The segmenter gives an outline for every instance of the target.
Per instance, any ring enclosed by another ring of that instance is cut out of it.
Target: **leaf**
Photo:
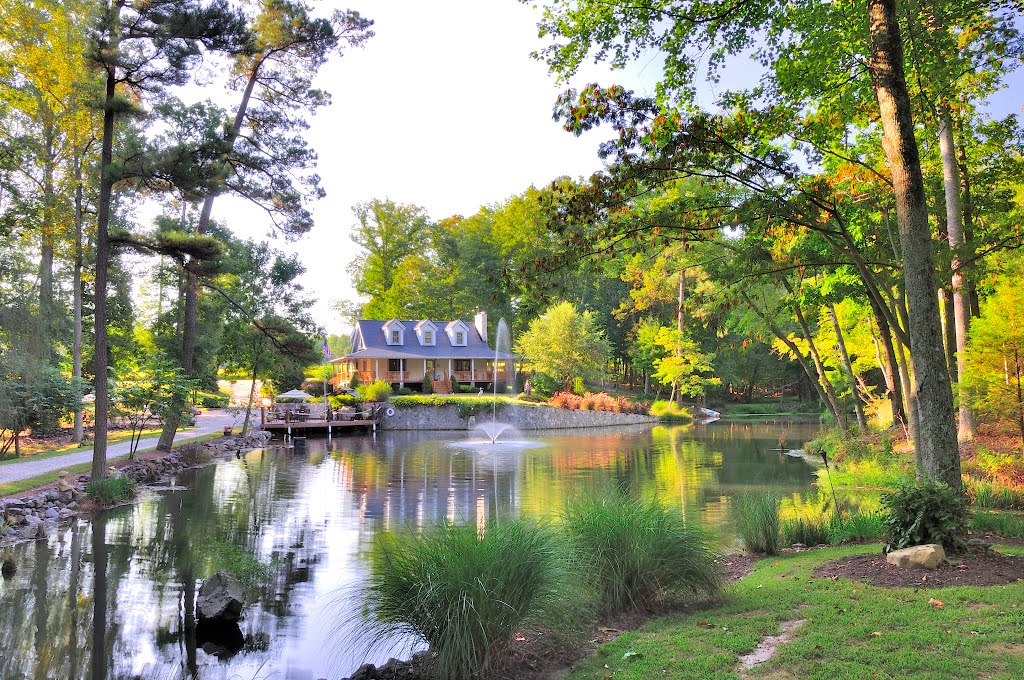
[[[933,598],[929,598],[928,602],[932,607],[937,608],[944,608],[944,602],[940,600]]]

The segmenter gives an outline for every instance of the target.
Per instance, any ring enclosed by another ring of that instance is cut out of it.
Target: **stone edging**
[[[82,513],[82,503],[86,500],[85,487],[89,480],[89,475],[80,475],[69,479],[63,478],[55,485],[21,497],[0,498],[0,527],[10,525],[0,535],[0,546],[46,537],[54,529]],[[185,462],[181,454],[181,448],[190,444],[186,442],[165,456],[133,460],[117,469],[117,474],[128,477],[140,485],[160,484],[167,481],[182,470],[194,467],[201,467],[209,463],[191,464]],[[240,452],[263,447],[270,438],[270,432],[257,431],[244,438],[231,438],[199,445],[208,454],[214,457],[220,454]]]
[[[573,410],[543,406],[529,406],[517,404],[499,403],[497,411],[497,420],[523,430],[570,429],[657,423],[659,419],[648,415],[619,413],[604,411]],[[462,430],[471,429],[479,423],[491,421],[491,409],[477,408],[479,414],[462,416],[458,405],[435,406],[431,405],[400,406],[387,405],[394,415],[384,414],[382,424],[383,430]]]

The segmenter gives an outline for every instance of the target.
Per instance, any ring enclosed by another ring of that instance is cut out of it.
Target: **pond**
[[[182,474],[173,488],[145,493],[136,504],[115,509],[91,520],[79,520],[55,536],[10,548],[19,568],[12,579],[0,581],[0,678],[19,678],[265,678],[308,679],[345,677],[366,661],[377,663],[412,652],[409,639],[371,645],[357,635],[359,587],[372,563],[377,532],[414,530],[444,519],[481,524],[511,514],[552,515],[578,490],[615,484],[683,509],[688,520],[705,524],[727,548],[737,543],[724,519],[729,497],[745,491],[769,487],[791,504],[817,503],[815,465],[783,453],[814,436],[817,424],[721,422],[701,427],[643,427],[529,434],[533,447],[465,447],[465,433],[394,433],[309,441],[293,450],[273,446]],[[236,629],[225,636],[196,625],[193,602],[200,581],[226,560],[245,560],[248,554],[269,565],[269,580]]]

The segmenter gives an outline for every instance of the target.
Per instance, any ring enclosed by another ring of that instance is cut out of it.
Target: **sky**
[[[326,196],[311,207],[316,227],[298,242],[275,241],[275,248],[299,254],[307,269],[302,282],[318,301],[314,309],[318,322],[330,333],[348,332],[329,304],[336,299],[357,299],[346,269],[357,251],[348,234],[356,221],[351,206],[377,197],[422,206],[434,221],[456,214],[471,215],[483,205],[497,203],[526,190],[530,185],[543,186],[558,176],[587,177],[601,167],[596,148],[608,133],[600,128],[578,138],[564,131],[551,115],[556,96],[565,89],[529,52],[544,45],[537,37],[538,10],[513,0],[334,0],[316,3],[317,13],[326,14],[330,8],[350,8],[375,21],[375,34],[362,48],[347,50],[323,67],[316,85],[332,93],[333,101],[313,118],[307,136],[319,156],[319,173]],[[603,66],[589,66],[569,85],[619,83],[641,94],[651,94],[661,69],[656,54],[614,74]],[[267,238],[268,219],[238,199],[223,197],[215,203],[213,218],[226,222],[240,237]],[[1012,83],[989,102],[993,115],[1019,114],[1024,103],[1024,79],[1018,71]]]

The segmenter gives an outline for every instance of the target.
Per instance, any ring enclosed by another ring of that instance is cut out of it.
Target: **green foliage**
[[[349,388],[356,391],[360,384],[360,380],[357,373],[353,373],[349,381]]]
[[[663,355],[653,360],[655,371],[653,377],[665,385],[671,385],[685,397],[694,398],[703,396],[707,387],[720,384],[720,379],[711,375],[713,368],[710,355],[701,352],[697,344],[686,333],[682,333],[677,329],[664,327],[659,329],[654,343],[663,350]]]
[[[433,382],[429,375],[424,375],[421,385],[421,390],[422,394],[428,395],[433,393]]]
[[[339,408],[353,406],[357,406],[362,403],[363,403],[364,399],[358,396],[342,394],[338,395],[333,395],[329,396],[329,405],[333,408]]]
[[[457,407],[459,418],[465,418],[485,412],[490,412],[493,407],[499,412],[507,405],[516,400],[500,396],[496,398],[490,396],[478,397],[474,396],[468,397],[459,397],[440,395],[423,395],[409,394],[390,398],[391,404],[398,408],[420,406],[427,406],[442,407],[453,406]]]
[[[883,530],[883,516],[877,513],[866,514],[856,513],[847,513],[838,518],[833,514],[827,517],[800,517],[782,520],[781,527],[782,545],[792,545],[798,543],[807,546],[826,544],[836,545],[856,541],[872,540],[881,537]]]
[[[198,392],[196,395],[196,403],[199,407],[206,408],[224,408],[228,406],[230,399],[227,395],[207,392]]]
[[[249,551],[234,543],[223,541],[213,543],[209,547],[209,552],[211,559],[211,571],[226,571],[237,579],[242,585],[247,595],[251,597],[255,596],[262,587],[268,583],[272,574],[272,565],[262,561]]]
[[[571,388],[577,378],[587,381],[597,381],[603,376],[610,348],[602,330],[598,326],[596,316],[590,311],[578,312],[575,306],[567,301],[552,306],[531,322],[529,328],[519,339],[517,348],[539,373],[546,373],[555,379],[562,387]]]
[[[16,433],[33,428],[50,429],[78,405],[77,394],[74,383],[66,378],[54,367],[48,365],[43,361],[19,350],[11,349],[0,352],[0,430],[10,430]]]
[[[682,422],[691,422],[693,418],[691,411],[687,407],[677,405],[674,401],[658,400],[651,404],[650,409],[650,415],[665,421]]]
[[[564,387],[557,380],[547,373],[537,372],[529,378],[531,383],[533,394],[538,397],[544,399],[552,397],[555,392]]]
[[[969,500],[975,507],[995,509],[1014,510],[1024,510],[1024,489],[1003,483],[993,482],[971,478],[966,478],[965,483],[965,489]]]
[[[359,393],[364,401],[369,402],[380,402],[387,401],[390,397],[392,393],[391,384],[381,380],[376,380],[361,387]]]
[[[394,393],[401,396],[407,396],[416,394],[412,388],[407,386],[399,387]]]
[[[970,518],[970,526],[973,532],[987,532],[1010,538],[1024,538],[1024,518],[1020,514],[988,512],[973,512]]]
[[[883,494],[882,501],[888,512],[884,520],[885,529],[889,539],[886,549],[893,550],[924,544],[937,543],[952,551],[962,549],[968,523],[968,509],[966,499],[961,492],[939,482],[926,480],[912,483],[905,483],[896,492]]]
[[[124,476],[114,476],[90,481],[86,486],[85,492],[88,496],[104,506],[112,506],[130,500],[135,497],[136,486],[133,480]]]
[[[645,607],[668,598],[686,596],[696,599],[708,599],[718,595],[720,587],[719,573],[714,561],[715,553],[707,535],[686,521],[677,509],[666,509],[654,501],[647,501],[618,492],[584,495],[570,502],[563,516],[563,525],[570,545],[587,581],[596,590],[599,609],[609,613]]]
[[[780,500],[778,496],[768,492],[738,494],[732,498],[729,508],[730,517],[738,533],[749,552],[773,555],[777,553],[779,545],[780,521]]]
[[[382,534],[378,540],[376,554],[365,591],[366,603],[380,627],[377,635],[412,634],[426,640],[434,657],[434,676],[442,678],[473,678],[493,669],[518,633],[557,632],[575,588],[556,533],[550,528],[522,518],[490,523],[481,535],[475,524],[461,526],[445,523],[419,534]]]
[[[573,383],[572,393],[582,396],[585,391],[585,383],[582,377],[578,376],[574,378]]]

